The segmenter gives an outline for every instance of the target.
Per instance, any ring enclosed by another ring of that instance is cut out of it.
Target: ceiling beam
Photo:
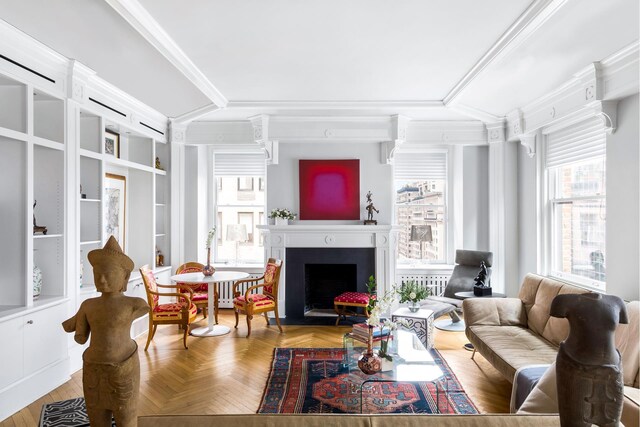
[[[514,49],[526,40],[565,4],[568,0],[535,0],[502,35],[493,45],[451,90],[443,100],[444,104],[448,106],[453,104],[456,100],[471,83],[480,75],[482,71],[492,63],[502,58],[510,51]]]
[[[185,125],[204,116],[221,109],[217,105],[213,104],[208,104],[206,105],[186,113],[174,118],[173,122]]]
[[[224,95],[212,84],[205,75],[191,60],[185,53],[144,7],[136,0],[104,0],[119,14],[175,67],[197,88],[219,108],[224,108],[228,102]]]
[[[414,109],[422,109],[443,108],[444,104],[440,101],[429,100],[421,101],[275,101],[229,101],[226,108],[243,109],[282,109],[305,110],[345,110],[350,109],[375,110],[383,108]]]

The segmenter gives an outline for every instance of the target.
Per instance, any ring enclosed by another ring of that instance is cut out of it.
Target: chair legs
[[[476,349],[474,348],[471,358],[473,361],[474,359],[474,357],[476,353]]]
[[[267,326],[270,326],[269,319],[267,313],[268,312],[264,312],[263,314],[266,321]]]
[[[183,324],[184,331],[183,340],[183,344],[186,350],[187,348],[188,350],[187,341],[187,337],[189,333],[190,327],[190,325],[189,324],[185,324],[184,326]]]
[[[151,314],[149,314],[149,322],[148,337],[147,342],[145,346],[144,351],[147,351],[149,345],[155,334],[157,326],[153,324],[153,320],[152,319]]]
[[[239,321],[239,315],[238,311],[234,309],[235,321],[234,329],[235,328],[237,329]]]
[[[253,316],[249,315],[247,315],[246,318],[248,330],[247,337],[246,335],[247,339],[250,335],[251,333],[251,321]]]
[[[283,333],[283,330],[280,323],[278,309],[277,304],[276,304],[274,312],[275,312],[275,317],[276,323],[279,329],[280,333]]]

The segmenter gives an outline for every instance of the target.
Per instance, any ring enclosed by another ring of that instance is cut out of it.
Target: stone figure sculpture
[[[379,213],[379,210],[374,207],[372,200],[372,194],[369,190],[367,194],[366,193],[367,203],[366,207],[367,213],[367,220],[363,221],[365,225],[371,225],[369,224],[377,225],[377,221],[373,219],[373,212]]]
[[[619,425],[624,399],[624,387],[620,355],[615,346],[615,331],[618,323],[629,323],[625,304],[619,297],[594,293],[585,294],[565,294],[555,297],[551,304],[550,315],[554,317],[567,318],[570,326],[569,337],[561,343],[556,362],[558,403],[561,425],[565,427],[570,426],[587,426],[594,424],[601,426],[615,426]]]
[[[39,233],[41,233],[45,235],[47,234],[47,227],[45,226],[40,226],[36,224],[35,212],[34,212],[33,216],[33,232],[34,234]],[[37,200],[34,200],[33,209],[34,211],[37,204]]]
[[[483,296],[492,295],[492,290],[489,285],[487,277],[488,275],[488,271],[484,261],[481,261],[480,270],[478,274],[474,279],[474,296]]]
[[[95,427],[111,426],[112,414],[119,427],[137,427],[137,410],[140,376],[140,371],[137,344],[130,336],[130,328],[133,321],[149,312],[149,306],[142,298],[124,296],[127,283],[134,266],[133,261],[123,253],[115,238],[111,236],[103,249],[92,250],[87,256],[94,270],[95,286],[102,296],[84,301],[75,315],[62,323],[65,332],[75,332],[74,340],[83,345],[91,335],[90,345],[83,354],[83,388],[90,424]]]

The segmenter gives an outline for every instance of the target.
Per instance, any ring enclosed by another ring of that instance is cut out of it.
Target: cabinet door
[[[20,317],[0,323],[0,336],[4,345],[0,345],[0,361],[2,361],[2,366],[0,370],[0,390],[23,377],[23,335],[24,329],[23,324],[24,320]]]
[[[61,360],[66,357],[67,347],[67,335],[63,329],[61,324],[67,316],[67,304],[63,304],[52,307],[23,316],[24,326],[24,366],[25,376],[30,374],[56,361]]]

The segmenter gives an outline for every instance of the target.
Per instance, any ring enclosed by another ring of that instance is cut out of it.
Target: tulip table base
[[[204,337],[208,337],[224,335],[230,333],[230,328],[226,326],[220,325],[214,325],[210,327],[208,326],[196,328],[191,331],[192,336]]]

